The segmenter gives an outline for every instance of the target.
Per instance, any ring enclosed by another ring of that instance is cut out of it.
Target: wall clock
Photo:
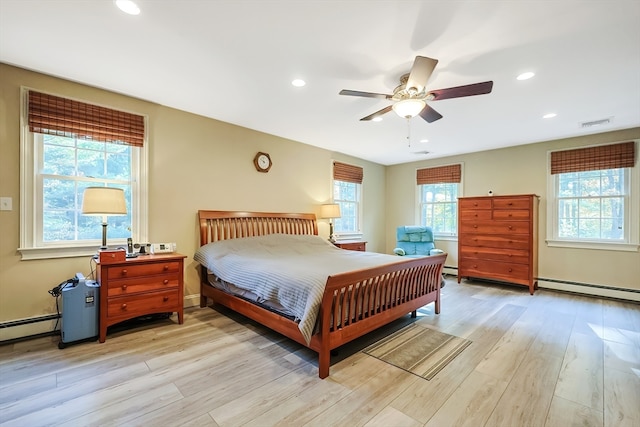
[[[258,152],[254,158],[254,164],[257,170],[257,171],[265,173],[268,172],[272,165],[272,161],[268,153]]]

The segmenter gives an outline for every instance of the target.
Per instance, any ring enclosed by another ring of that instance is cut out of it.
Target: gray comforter
[[[207,244],[199,248],[194,257],[196,261],[205,266],[218,277],[239,287],[253,292],[261,299],[277,302],[295,314],[299,329],[307,342],[311,339],[328,276],[340,273],[403,261],[402,257],[368,252],[361,252],[339,249],[319,236],[301,235],[271,234],[273,235],[226,240]]]

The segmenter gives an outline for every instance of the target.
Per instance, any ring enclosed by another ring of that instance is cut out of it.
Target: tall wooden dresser
[[[531,295],[537,287],[537,256],[538,212],[539,196],[533,194],[521,195],[470,197],[458,198],[458,284],[465,276],[506,282],[528,286]]]

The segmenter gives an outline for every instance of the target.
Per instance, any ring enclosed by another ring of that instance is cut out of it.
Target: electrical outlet
[[[0,197],[0,211],[11,211],[12,209],[12,198],[10,197]]]

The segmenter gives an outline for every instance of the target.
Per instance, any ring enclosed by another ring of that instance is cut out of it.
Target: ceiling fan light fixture
[[[405,99],[395,103],[392,107],[398,116],[409,119],[414,117],[422,111],[426,105],[425,101],[418,99]]]

